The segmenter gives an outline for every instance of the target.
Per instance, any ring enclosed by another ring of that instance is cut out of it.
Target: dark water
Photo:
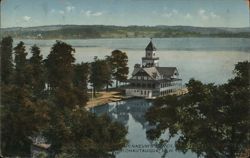
[[[145,121],[144,115],[147,110],[152,104],[151,102],[144,99],[130,99],[125,101],[115,102],[107,104],[93,108],[90,110],[98,115],[106,114],[114,120],[119,122],[123,124],[124,126],[128,128],[128,133],[126,137],[129,141],[129,144],[120,151],[116,151],[116,157],[119,158],[130,158],[128,157],[135,158],[157,158],[162,156],[167,151],[166,158],[193,158],[197,157],[196,154],[189,151],[185,154],[181,152],[176,151],[174,145],[175,141],[178,137],[178,135],[170,140],[170,142],[160,149],[155,146],[157,146],[155,142],[153,142],[146,137],[146,130],[151,128],[146,120]],[[168,132],[166,131],[162,136],[162,138],[168,138]]]

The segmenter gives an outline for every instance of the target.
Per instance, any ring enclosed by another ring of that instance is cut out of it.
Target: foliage
[[[1,150],[3,155],[10,156],[26,156],[30,154],[31,137],[42,130],[47,124],[48,120],[48,106],[46,101],[35,98],[31,90],[31,84],[32,77],[30,74],[31,68],[26,58],[27,54],[25,51],[25,47],[23,42],[21,42],[14,48],[15,60],[15,68],[11,75],[11,76],[15,76],[7,83],[2,83],[1,88],[1,126]]]
[[[129,69],[127,64],[128,60],[127,54],[126,53],[119,50],[113,50],[110,57],[107,57],[107,59],[110,63],[112,70],[112,75],[113,77],[116,81],[116,87],[118,87],[118,82],[125,82],[127,80],[128,74]]]
[[[105,60],[101,60],[96,57],[95,57],[94,61],[91,64],[91,69],[90,80],[90,84],[91,82],[94,89],[94,97],[96,94],[96,90],[98,90],[102,89],[105,85],[109,84],[109,83],[111,79],[111,68],[107,61]]]
[[[55,112],[57,113],[53,119],[51,128],[48,129],[47,136],[52,142],[52,146],[51,150],[57,155],[71,155],[71,157],[104,157],[109,155],[108,152],[120,149],[127,143],[125,136],[127,134],[127,130],[120,124],[116,123],[112,123],[110,119],[106,116],[98,117],[80,108],[76,108],[71,111],[68,111],[62,114],[66,116],[56,115],[61,112]]]
[[[15,56],[14,60],[15,64],[14,81],[15,84],[20,87],[27,85],[32,81],[30,81],[31,77],[30,75],[31,71],[31,68],[29,64],[28,63],[28,59],[27,61],[26,57],[28,53],[25,51],[25,47],[23,42],[21,41],[14,49],[14,54]]]
[[[9,36],[9,37],[2,38],[0,51],[1,55],[1,82],[6,84],[10,83],[12,74],[13,72],[13,66],[12,49],[13,49],[12,46],[13,41],[12,37]]]
[[[250,135],[249,130],[250,126],[249,107],[250,109],[249,98],[250,94],[249,77],[250,63],[246,61],[244,62],[239,62],[235,67],[234,71],[236,75],[233,79],[229,80],[228,83],[218,86],[211,84],[203,84],[199,81],[191,79],[187,85],[189,93],[186,95],[181,97],[173,96],[169,96],[162,98],[156,100],[153,107],[147,112],[146,117],[153,126],[154,124],[156,128],[147,131],[147,136],[151,139],[157,140],[163,132],[168,128],[171,138],[180,132],[182,132],[175,145],[177,150],[184,152],[191,150],[199,155],[203,155],[206,157],[235,157],[249,147]]]
[[[85,89],[87,88],[88,80],[90,72],[89,63],[83,63],[79,64],[75,64],[74,67],[74,81],[73,81],[75,86],[80,87]]]
[[[39,96],[41,96],[43,94],[45,87],[45,69],[43,60],[43,56],[40,53],[40,48],[35,45],[34,44],[31,48],[31,53],[32,55],[30,59],[29,58],[29,63],[31,67],[31,82],[30,84],[33,91],[34,95]]]
[[[30,152],[30,146],[32,142],[31,137],[37,133],[43,128],[47,125],[48,119],[48,106],[45,100],[34,100],[31,95],[30,91],[26,88],[22,87],[22,88],[18,87],[15,85],[11,85],[7,86],[3,85],[1,89],[2,102],[1,113],[1,146],[2,154],[6,156],[28,156]]]
[[[52,81],[52,85],[50,90],[50,100],[52,103],[49,114],[50,118],[49,127],[44,131],[44,135],[48,140],[51,145],[50,149],[53,155],[59,157],[93,157],[109,155],[108,152],[119,149],[126,144],[125,136],[127,130],[119,124],[110,122],[112,120],[97,117],[89,112],[85,111],[84,106],[87,100],[87,80],[89,76],[89,63],[74,64],[74,58],[72,53],[69,53],[73,50],[71,46],[65,43],[57,42],[53,47],[46,61],[48,71],[48,81]],[[109,66],[105,60],[98,60],[97,57],[91,65],[91,73],[90,78],[95,88],[101,88],[105,83],[108,77],[111,74],[108,70]],[[51,68],[49,67],[53,62],[56,66],[60,65],[60,68]],[[111,135],[115,136],[116,140],[112,140]],[[66,55],[61,55],[63,50]]]
[[[75,60],[76,59],[72,56],[75,51],[70,44],[69,46],[68,44],[61,41],[56,41],[56,43],[52,46],[51,51],[50,53],[45,61],[48,75],[48,81],[49,87],[52,89],[56,89],[54,88],[58,87],[71,84],[73,77],[73,64]]]
[[[31,49],[31,58],[27,60],[24,43],[20,42],[14,49],[15,60],[13,64],[10,58],[4,58],[10,62],[9,65],[15,65],[14,69],[9,76],[13,76],[9,82],[2,82],[1,87],[1,151],[4,156],[14,156],[30,157],[30,146],[32,142],[32,138],[38,136],[44,136],[51,145],[50,149],[52,156],[59,157],[64,155],[72,157],[81,157],[83,156],[98,157],[110,156],[109,152],[119,149],[125,145],[126,141],[125,137],[127,130],[121,125],[112,121],[106,117],[98,117],[85,110],[84,107],[88,99],[87,92],[87,83],[89,76],[89,63],[74,64],[75,59],[73,55],[74,50],[72,46],[58,40],[53,46],[50,53],[45,61],[45,65],[39,48],[34,45]],[[106,77],[110,76],[109,65],[104,61],[100,61],[99,70],[103,70],[99,75],[103,78],[102,82],[106,82]],[[11,42],[2,42],[1,49],[4,48],[5,54],[9,53],[10,48],[8,48]],[[49,88],[45,90],[45,84],[49,84]],[[43,95],[45,91],[47,95]]]

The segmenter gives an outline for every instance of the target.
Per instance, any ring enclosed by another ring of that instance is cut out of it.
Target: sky
[[[1,28],[12,27],[24,27],[65,24],[90,25],[115,25],[119,26],[140,25],[146,26],[165,25],[173,26],[178,25],[208,27],[249,27],[249,8],[245,0],[2,0],[1,5]]]

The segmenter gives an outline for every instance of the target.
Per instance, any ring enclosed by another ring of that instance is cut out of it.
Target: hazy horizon
[[[184,25],[128,25],[124,26],[120,25],[110,25],[106,24],[108,25],[102,24],[85,24],[87,25],[83,24],[54,24],[52,25],[45,25],[29,26],[21,26],[5,27],[1,27],[2,29],[15,28],[25,28],[40,27],[57,26],[106,26],[123,27],[129,27],[133,26],[142,27],[157,27],[161,26],[168,27],[187,27],[208,28],[223,28],[236,29],[240,29],[249,28],[250,30],[250,27],[246,26],[240,27],[230,27],[224,26],[226,27],[220,26],[222,27],[218,26],[219,27],[213,26],[200,26]]]

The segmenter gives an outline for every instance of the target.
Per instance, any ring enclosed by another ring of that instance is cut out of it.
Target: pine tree
[[[64,87],[64,85],[67,85],[68,86],[72,84],[73,76],[73,64],[75,60],[76,59],[72,56],[75,51],[70,44],[69,46],[68,44],[61,41],[56,41],[56,42],[51,49],[51,51],[46,60],[46,65],[48,76],[48,83],[50,88],[53,89],[57,87]]]
[[[43,93],[45,86],[45,70],[43,60],[42,54],[41,56],[40,52],[40,48],[35,45],[31,47],[31,53],[32,55],[30,59],[29,58],[29,63],[31,67],[31,83],[30,83],[34,94],[35,96],[39,96]]]
[[[1,51],[1,82],[5,84],[9,84],[11,82],[11,78],[13,71],[13,66],[12,49],[13,49],[12,46],[13,41],[12,37],[9,36],[2,39],[1,44],[0,53]]]
[[[127,80],[129,69],[127,64],[128,62],[128,58],[126,53],[119,50],[115,50],[113,51],[112,52],[110,57],[112,72],[113,76],[116,81],[116,87],[118,87],[118,82],[125,82]]]
[[[30,147],[32,143],[31,137],[40,132],[45,125],[48,121],[48,117],[47,115],[48,109],[47,102],[45,101],[35,99],[30,88],[30,66],[26,58],[27,54],[25,51],[25,47],[23,42],[21,42],[14,48],[15,60],[15,65],[14,80],[13,84],[6,84],[2,85],[1,90],[1,105],[1,109],[4,113],[1,113],[1,150],[4,156],[9,156],[13,157],[17,156],[28,157],[30,156]]]
[[[21,87],[25,85],[30,83],[30,76],[29,76],[31,71],[30,67],[26,58],[27,54],[27,52],[25,52],[25,47],[23,42],[21,41],[14,49],[14,53],[15,57],[14,61],[15,63],[15,69],[14,82],[17,86]]]
[[[94,96],[96,96],[96,92],[97,90],[101,90],[109,82],[111,78],[111,70],[110,66],[106,60],[101,60],[96,57],[95,56],[94,62],[91,63],[91,70],[90,81],[92,84],[94,91]]]
[[[89,76],[90,71],[89,68],[89,63],[82,63],[80,64],[75,64],[74,67],[74,84],[76,87],[80,87],[84,89],[88,88],[87,87],[88,81],[87,83]]]

